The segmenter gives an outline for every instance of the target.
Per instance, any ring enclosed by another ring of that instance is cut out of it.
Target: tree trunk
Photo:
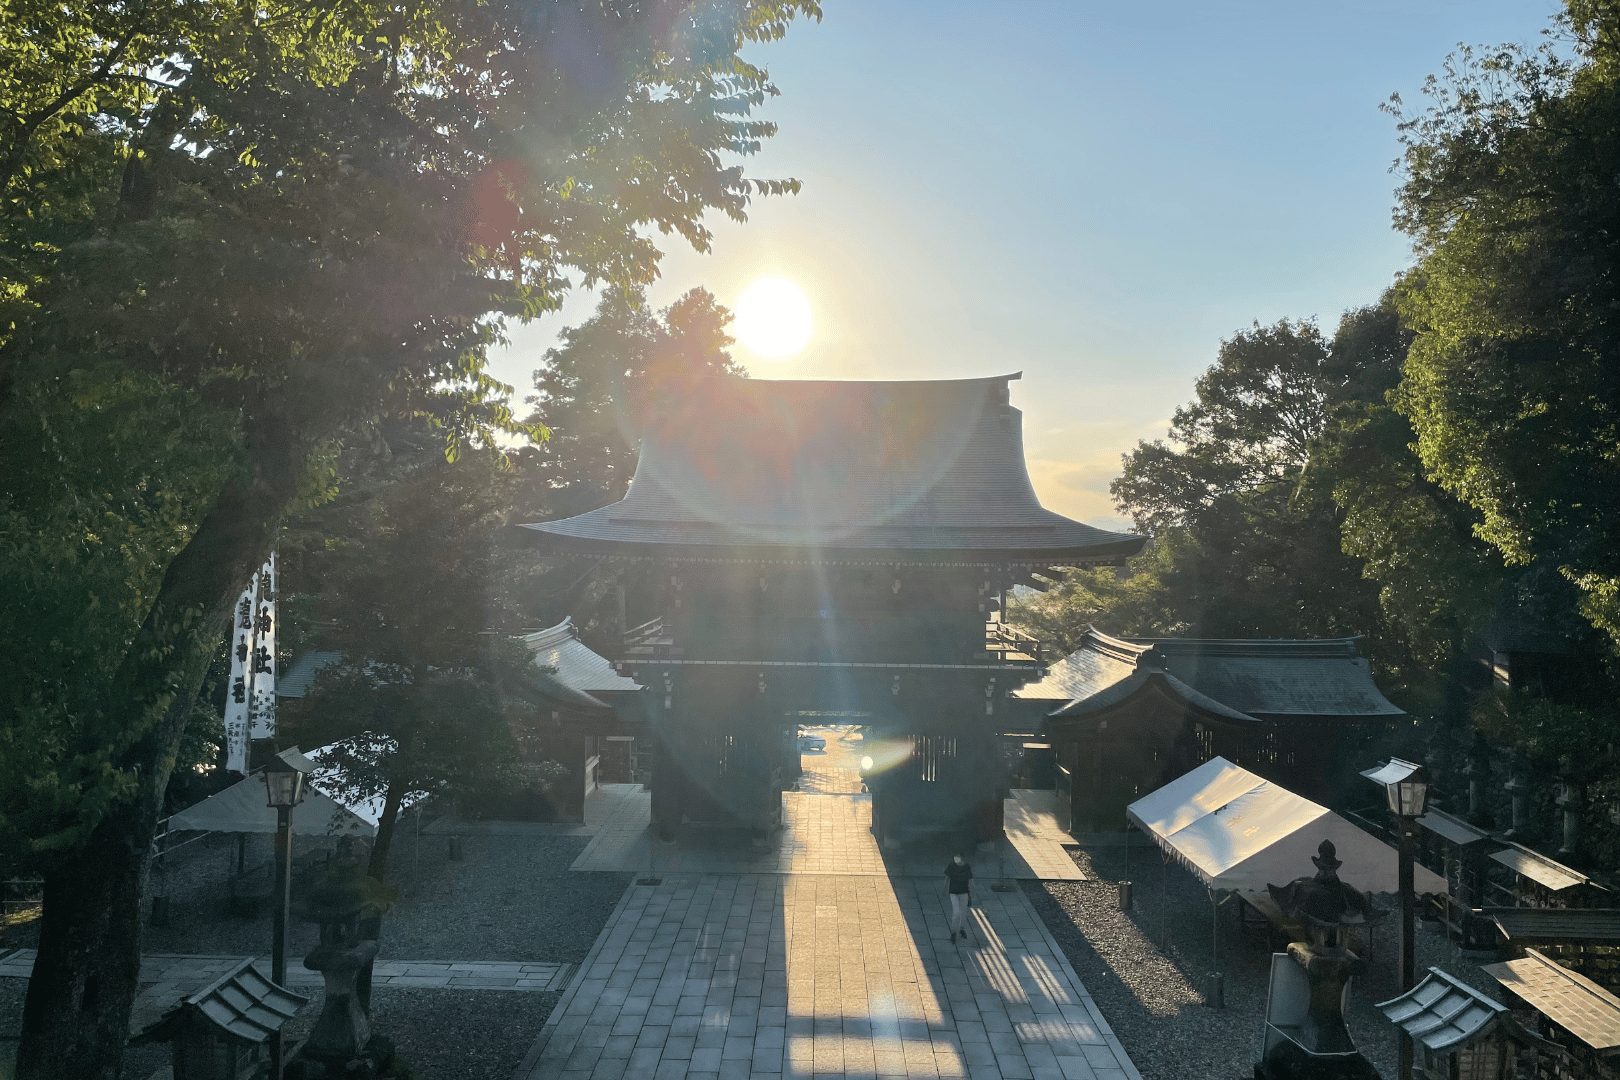
[[[135,780],[135,791],[126,802],[111,807],[84,843],[47,864],[38,957],[26,994],[15,1080],[117,1080],[138,978],[140,958],[140,903],[148,867],[151,841],[182,733],[234,597],[269,547],[275,525],[295,491],[302,466],[301,455],[279,426],[259,424],[250,433],[250,473],[228,484],[191,539],[168,567],[154,604],[127,649],[105,704],[105,716],[124,722],[95,724],[93,732],[123,731],[126,742],[80,747],[80,753],[110,752],[112,766]]]
[[[379,881],[386,880],[387,862],[396,829],[405,784],[390,781],[379,818],[377,829],[368,864],[368,875]]]

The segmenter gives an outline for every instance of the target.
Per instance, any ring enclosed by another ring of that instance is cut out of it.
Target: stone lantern
[[[1273,954],[1262,1057],[1253,1070],[1257,1080],[1377,1080],[1378,1073],[1352,1042],[1343,1017],[1348,980],[1365,966],[1362,959],[1345,947],[1346,933],[1388,914],[1373,905],[1367,895],[1338,879],[1337,870],[1342,864],[1331,841],[1323,840],[1313,861],[1317,868],[1315,876],[1299,878],[1285,886],[1268,885],[1268,890],[1286,919],[1303,926],[1309,940],[1290,944],[1286,953]]]
[[[361,1057],[371,1036],[368,987],[362,985],[379,948],[374,936],[377,918],[392,900],[388,888],[365,874],[361,866],[360,843],[354,838],[345,838],[323,877],[300,907],[300,916],[319,925],[319,944],[305,956],[304,967],[322,974],[325,990],[321,1012],[300,1053],[303,1059],[325,1065],[329,1074],[344,1075],[350,1064]]]

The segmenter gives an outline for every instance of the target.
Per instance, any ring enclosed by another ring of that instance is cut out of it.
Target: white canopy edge
[[[1128,806],[1127,818],[1150,836],[1166,854],[1180,862],[1213,890],[1256,894],[1265,893],[1267,884],[1281,885],[1314,872],[1311,860],[1324,838],[1335,843],[1340,879],[1365,892],[1391,894],[1398,891],[1398,855],[1394,849],[1327,809],[1218,756]],[[1421,866],[1414,867],[1417,892],[1445,893],[1446,881]]]
[[[384,797],[358,798],[345,796],[335,779],[336,769],[321,763],[337,743],[302,753],[295,747],[281,752],[276,756],[306,772],[308,779],[302,801],[290,811],[290,826],[295,834],[309,836],[348,835],[374,836],[383,810]],[[277,823],[276,811],[267,804],[266,789],[258,769],[229,787],[169,817],[168,826],[171,831],[235,832],[262,834],[274,833]],[[412,792],[402,800],[402,810],[424,798],[424,792]]]

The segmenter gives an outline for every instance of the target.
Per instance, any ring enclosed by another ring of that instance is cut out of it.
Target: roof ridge
[[[1081,646],[1090,643],[1096,643],[1095,651],[1103,653],[1113,659],[1134,663],[1151,648],[1130,639],[1109,635],[1088,624],[1087,629],[1082,637]]]
[[[949,378],[894,379],[876,378],[762,378],[737,375],[714,371],[701,371],[677,377],[674,382],[699,382],[709,380],[732,380],[741,385],[758,386],[815,384],[866,387],[886,385],[915,386],[938,386],[1001,382],[1022,381],[1023,370],[1003,374]]]
[[[542,646],[551,644],[555,641],[578,637],[577,631],[572,624],[572,616],[564,616],[562,622],[549,627],[523,634],[522,639],[531,646]]]
[[[1166,654],[1184,654],[1193,652],[1226,656],[1261,655],[1361,656],[1358,644],[1362,639],[1361,634],[1334,638],[1210,638],[1173,636],[1155,637],[1135,637],[1123,640]]]

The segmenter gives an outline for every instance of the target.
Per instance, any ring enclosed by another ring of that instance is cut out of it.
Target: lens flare
[[[786,359],[801,352],[810,338],[812,324],[810,304],[803,291],[791,281],[777,277],[766,277],[757,280],[747,287],[736,302],[732,329],[737,339],[753,352],[764,358],[776,360]]]

